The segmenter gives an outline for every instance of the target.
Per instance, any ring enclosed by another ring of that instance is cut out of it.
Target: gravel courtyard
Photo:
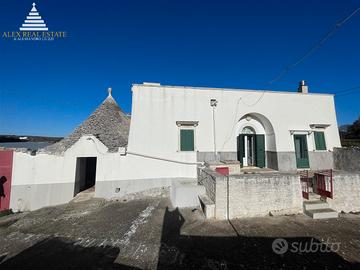
[[[172,209],[168,198],[159,196],[125,201],[108,201],[97,199],[44,208],[32,212],[9,215],[0,218],[0,269],[7,269],[360,269],[360,215],[352,214],[341,214],[339,219],[325,220],[313,220],[303,215],[254,218],[224,221],[205,220],[199,209]]]

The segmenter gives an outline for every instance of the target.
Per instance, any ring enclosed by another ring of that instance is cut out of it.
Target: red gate
[[[13,154],[13,150],[0,150],[0,211],[3,210],[9,209],[10,203],[10,198],[11,184],[12,176]]]
[[[309,171],[307,170],[300,172],[300,178],[302,190],[302,194],[303,198],[308,199],[309,199],[309,190],[310,182]]]
[[[314,175],[316,183],[317,188],[316,193],[322,196],[327,197],[332,199],[333,197],[333,173],[331,169],[330,170],[326,170],[320,171],[315,172]]]

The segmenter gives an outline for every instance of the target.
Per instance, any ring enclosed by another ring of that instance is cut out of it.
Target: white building
[[[228,160],[240,160],[242,166],[268,167],[280,171],[295,171],[299,169],[328,169],[333,167],[332,154],[333,147],[340,147],[340,142],[336,118],[333,95],[308,93],[305,83],[300,84],[298,92],[262,91],[258,90],[168,86],[153,83],[133,84],[131,119],[123,113],[109,93],[108,97],[92,115],[69,136],[60,142],[38,152],[34,155],[19,151],[14,151],[10,203],[10,207],[15,210],[37,209],[44,206],[68,202],[80,191],[95,184],[95,196],[107,198],[122,196],[129,193],[170,185],[179,179],[197,179],[197,166],[204,161],[219,159]]]

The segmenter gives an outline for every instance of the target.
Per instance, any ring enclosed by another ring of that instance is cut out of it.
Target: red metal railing
[[[307,170],[300,172],[300,178],[302,190],[302,194],[303,198],[308,199],[309,199],[309,190],[310,182],[309,171]]]
[[[334,194],[333,193],[333,172],[330,168],[329,170],[316,171],[314,174],[315,179],[316,183],[316,193],[322,196],[327,197],[332,199]]]

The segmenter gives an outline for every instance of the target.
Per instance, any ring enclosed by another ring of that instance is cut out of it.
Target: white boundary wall
[[[108,153],[106,147],[95,136],[84,136],[68,150],[67,150],[63,156],[52,155],[45,153],[39,153],[33,156],[28,153],[20,152],[14,152],[13,174],[10,203],[10,207],[15,211],[33,210],[45,206],[69,202],[74,197],[74,190],[76,166],[76,159],[79,157],[97,157],[96,182],[95,188],[97,197],[110,198],[123,196],[129,193],[136,192],[158,187],[169,186],[177,179],[189,178],[196,179],[196,165],[179,164],[172,162],[130,155],[125,156],[118,153]],[[196,156],[194,154],[186,158],[187,162],[196,162]]]

